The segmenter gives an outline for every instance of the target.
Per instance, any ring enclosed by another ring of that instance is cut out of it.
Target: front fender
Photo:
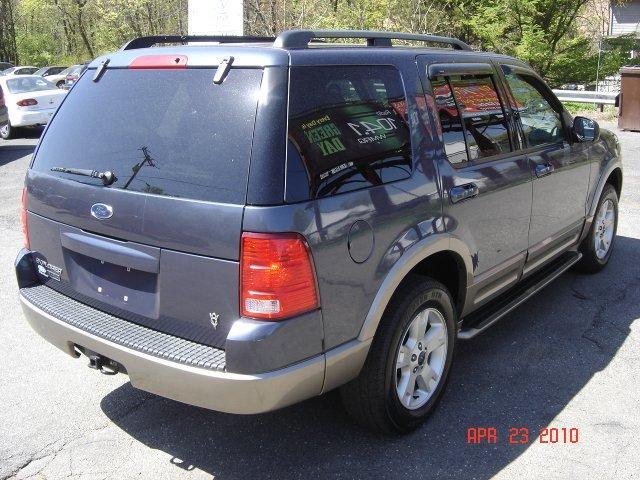
[[[596,186],[590,199],[587,208],[587,223],[591,223],[595,215],[599,199],[610,175],[618,168],[622,174],[622,162],[620,152],[620,147],[614,134],[604,129],[601,134],[602,142],[604,146],[605,154],[603,158],[598,163],[598,177]]]

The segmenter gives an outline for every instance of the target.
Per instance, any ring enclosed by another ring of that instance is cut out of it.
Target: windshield
[[[58,88],[54,84],[42,78],[36,77],[19,77],[7,80],[7,87],[10,93],[15,93],[13,94],[21,93],[50,90]]]
[[[103,188],[122,189],[161,195],[227,203],[242,204],[245,200],[255,115],[262,74],[262,69],[232,69],[221,85],[213,84],[216,68],[211,69],[149,70],[108,69],[98,83],[92,81],[92,74],[81,78],[60,108],[41,141],[33,167],[36,171]],[[107,187],[98,179],[50,171],[56,167],[114,172],[118,179]]]

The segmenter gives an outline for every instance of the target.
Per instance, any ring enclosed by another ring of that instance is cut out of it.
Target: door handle
[[[451,188],[449,194],[452,203],[456,203],[470,198],[476,197],[479,193],[478,186],[474,183],[469,183]]]
[[[553,165],[549,163],[544,163],[546,164],[540,164],[536,165],[535,172],[537,177],[540,178],[547,175],[552,173],[554,171],[554,167]]]

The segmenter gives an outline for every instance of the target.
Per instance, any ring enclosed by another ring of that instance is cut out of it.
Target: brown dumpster
[[[640,67],[623,67],[621,70],[621,91],[619,101],[619,117],[618,124],[619,128],[629,130],[636,130],[640,131]]]

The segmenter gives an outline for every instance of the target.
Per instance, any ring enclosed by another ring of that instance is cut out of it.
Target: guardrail
[[[560,101],[566,102],[587,103],[602,105],[615,105],[618,93],[572,90],[558,90],[554,89],[553,91]]]

